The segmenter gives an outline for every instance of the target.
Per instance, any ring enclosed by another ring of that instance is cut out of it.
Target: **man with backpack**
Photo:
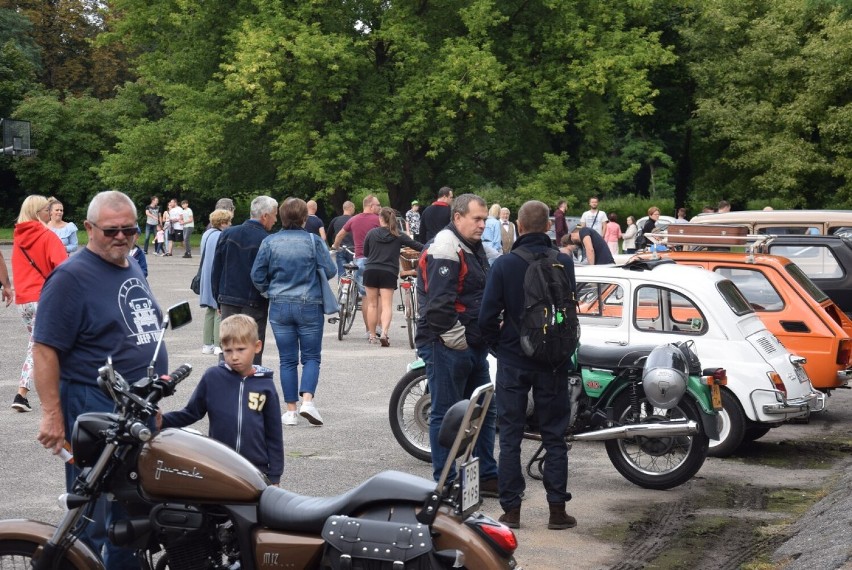
[[[572,257],[554,249],[546,233],[549,225],[549,208],[540,201],[528,201],[520,207],[517,223],[520,236],[513,246],[511,254],[502,256],[495,261],[488,276],[479,317],[479,327],[484,339],[497,355],[496,396],[500,453],[498,465],[499,501],[505,513],[498,519],[511,528],[519,528],[521,500],[525,487],[521,464],[521,443],[526,422],[527,398],[531,390],[545,452],[543,480],[550,511],[547,528],[556,530],[576,527],[576,519],[566,513],[565,505],[572,497],[567,490],[567,446],[564,437],[569,417],[569,377],[575,369],[573,355],[579,340],[579,329],[575,298],[576,284]]]

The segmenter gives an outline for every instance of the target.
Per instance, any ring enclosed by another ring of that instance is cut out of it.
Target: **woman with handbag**
[[[230,226],[233,218],[233,212],[225,209],[216,209],[209,216],[210,227],[203,233],[200,244],[201,258],[198,272],[191,287],[199,296],[200,305],[205,311],[204,317],[202,354],[217,354],[221,353],[219,334],[219,326],[221,319],[218,304],[213,295],[211,277],[216,246],[222,231]]]
[[[380,226],[369,231],[364,240],[364,254],[366,261],[364,268],[364,284],[366,291],[366,299],[364,305],[370,344],[381,344],[384,348],[389,346],[388,334],[393,313],[393,296],[396,289],[399,275],[399,256],[402,247],[409,247],[417,251],[422,251],[423,245],[400,232],[395,211],[391,208],[384,207],[379,214]],[[381,314],[381,337],[376,338],[377,318]]]
[[[59,237],[47,227],[50,216],[50,202],[42,195],[31,195],[24,200],[13,232],[12,269],[15,288],[15,301],[22,319],[29,333],[29,340],[25,360],[23,364],[17,393],[11,407],[19,412],[30,412],[32,408],[27,398],[28,392],[32,389],[33,375],[33,341],[32,337],[38,302],[45,281],[54,268],[67,259],[66,249]]]
[[[282,229],[262,241],[250,275],[256,287],[270,302],[269,321],[272,327],[279,354],[280,377],[287,409],[282,416],[284,426],[294,426],[298,424],[297,407],[301,395],[301,403],[298,413],[316,427],[324,424],[314,402],[320,371],[324,317],[324,312],[337,312],[332,305],[324,309],[324,297],[331,295],[328,280],[337,274],[337,270],[326,245],[318,235],[307,232],[304,228],[308,215],[306,202],[297,198],[289,198],[278,208]],[[302,377],[299,383],[298,364],[302,362]]]

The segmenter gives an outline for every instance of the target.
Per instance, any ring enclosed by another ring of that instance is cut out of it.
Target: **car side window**
[[[578,315],[586,317],[595,317],[611,321],[611,324],[616,325],[621,323],[623,312],[623,304],[624,290],[619,284],[600,282],[580,282],[578,286]]]
[[[798,265],[810,279],[842,278],[844,274],[843,268],[833,252],[829,247],[820,245],[809,245],[805,246],[787,245],[770,246],[770,254],[786,257]]]
[[[816,226],[801,225],[799,226],[776,226],[762,227],[758,228],[757,233],[761,234],[782,235],[820,235],[822,232],[820,227]]]
[[[706,331],[706,320],[698,307],[688,298],[674,291],[661,287],[647,285],[639,287],[636,293],[636,302],[634,308],[633,321],[636,328],[642,331],[700,335]]]
[[[714,271],[733,282],[756,311],[781,311],[785,305],[783,300],[764,273],[756,269],[749,269],[725,267],[715,267]]]

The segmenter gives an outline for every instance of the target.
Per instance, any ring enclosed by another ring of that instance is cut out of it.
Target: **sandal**
[[[380,343],[382,347],[389,347],[389,341],[388,337],[382,335],[379,339]]]
[[[372,335],[368,337],[368,344],[373,345],[378,344],[378,338]]]

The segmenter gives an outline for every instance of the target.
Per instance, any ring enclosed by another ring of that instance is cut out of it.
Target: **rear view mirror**
[[[192,320],[192,316],[190,306],[188,301],[185,301],[172,306],[168,310],[168,321],[172,329],[177,329],[191,322]]]

